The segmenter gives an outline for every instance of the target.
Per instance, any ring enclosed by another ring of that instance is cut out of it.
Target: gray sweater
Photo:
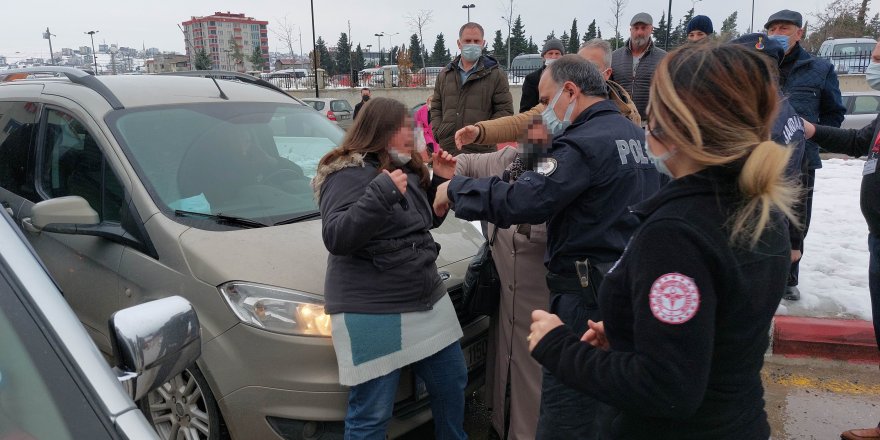
[[[667,52],[655,46],[652,40],[639,62],[635,74],[633,74],[633,58],[629,39],[626,44],[612,53],[612,80],[624,88],[631,96],[641,117],[643,123],[647,121],[646,109],[648,102],[650,84],[656,67]]]

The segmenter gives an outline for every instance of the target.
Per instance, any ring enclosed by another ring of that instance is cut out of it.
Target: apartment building
[[[267,30],[268,21],[257,20],[242,13],[216,12],[212,16],[194,17],[182,23],[184,31],[186,51],[190,61],[190,67],[194,66],[196,53],[202,49],[206,51],[213,64],[213,69],[236,71],[242,72],[256,70],[269,71],[268,35]],[[256,67],[250,62],[255,48],[259,48],[264,60],[261,66]]]

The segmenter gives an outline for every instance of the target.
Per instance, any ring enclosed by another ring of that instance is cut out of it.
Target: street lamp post
[[[390,58],[391,52],[394,47],[393,44],[391,36],[392,37],[400,34],[399,33],[399,32],[395,33],[391,33],[391,34],[387,33],[384,35],[388,37],[389,51],[389,57],[388,64],[392,64],[396,63],[396,60],[391,60]]]
[[[384,31],[379,33],[376,33],[373,35],[377,37],[377,46],[380,56],[380,61],[382,57],[381,37],[385,35]],[[380,63],[378,64],[381,64],[381,60]]]
[[[754,0],[752,0],[751,9],[751,21],[749,31],[749,33],[753,33],[754,31]]]
[[[365,46],[367,50],[367,55],[369,55],[371,51],[372,45],[370,44],[368,44]],[[366,55],[365,57],[365,63],[366,61]]]
[[[313,46],[313,68],[315,79],[315,94],[316,98],[319,98],[318,73],[318,56],[316,44],[316,34],[314,16],[314,0],[310,0],[310,6],[312,26]]]
[[[92,54],[94,65],[95,71],[95,75],[98,75],[98,70],[96,54],[94,43],[94,34],[98,33],[100,31],[92,30],[91,31],[85,32],[83,33],[90,35],[91,39],[92,50]]]
[[[55,63],[52,45],[51,38],[55,34],[51,34],[49,28],[47,27],[45,32],[43,35],[44,39],[47,39],[49,44],[50,52],[50,60],[52,65],[55,65]]]
[[[476,5],[472,3],[470,4],[468,4],[462,5],[462,8],[467,9],[467,12],[468,22],[470,22],[470,9],[476,7]]]
[[[670,20],[667,20],[665,40],[664,46],[664,50],[668,51],[669,49],[670,28],[671,28],[670,24]],[[669,0],[667,12],[667,17],[671,17],[672,0]]]

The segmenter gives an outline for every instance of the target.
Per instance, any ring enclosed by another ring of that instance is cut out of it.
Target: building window
[[[216,26],[216,22],[214,21],[209,21],[209,26]]]

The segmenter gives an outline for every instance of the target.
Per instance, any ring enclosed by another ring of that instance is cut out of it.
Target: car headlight
[[[245,324],[270,331],[296,335],[319,336],[331,336],[331,320],[324,310],[323,299],[315,295],[277,287],[245,282],[233,281],[219,286],[219,290],[238,318]]]

